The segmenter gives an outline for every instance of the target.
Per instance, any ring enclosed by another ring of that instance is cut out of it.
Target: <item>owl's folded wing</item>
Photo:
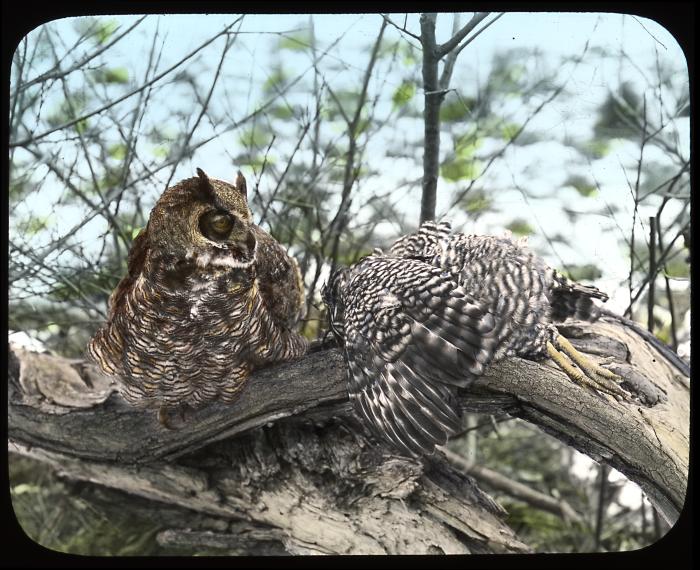
[[[345,340],[349,393],[357,410],[365,417],[376,433],[386,438],[402,451],[415,455],[431,453],[436,445],[441,445],[460,428],[460,418],[452,401],[455,388],[465,386],[482,372],[492,359],[498,344],[497,318],[481,303],[456,284],[451,276],[430,265],[417,260],[402,260],[404,271],[415,276],[410,283],[387,279],[385,287],[381,287],[383,268],[390,272],[391,267],[375,263],[368,265],[362,278],[353,281],[351,294],[347,295],[346,315],[355,317],[346,320]],[[405,264],[419,264],[423,267],[406,268]]]

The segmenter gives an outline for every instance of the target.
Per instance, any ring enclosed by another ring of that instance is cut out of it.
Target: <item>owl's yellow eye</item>
[[[200,218],[200,229],[205,237],[214,240],[222,240],[228,237],[234,225],[234,219],[227,213],[220,211],[209,211]]]

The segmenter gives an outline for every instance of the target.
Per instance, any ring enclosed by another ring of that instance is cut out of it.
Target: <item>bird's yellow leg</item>
[[[547,341],[547,351],[549,355],[562,370],[576,383],[613,396],[619,396],[626,399],[628,394],[618,386],[617,382],[623,381],[621,377],[591,361],[578,352],[568,340],[558,334],[554,341],[555,345]],[[579,367],[577,368],[573,365],[572,361]]]
[[[590,374],[601,376],[613,380],[622,381],[621,377],[611,371],[606,369],[591,361],[578,352],[572,344],[565,337],[558,335],[555,340],[556,346],[568,356],[583,370]]]

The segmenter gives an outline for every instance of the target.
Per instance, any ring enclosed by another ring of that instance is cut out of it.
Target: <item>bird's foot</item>
[[[163,405],[158,410],[157,418],[159,422],[165,429],[172,430],[176,430],[181,428],[185,425],[187,420],[186,413],[186,406],[183,405],[174,407]],[[172,417],[176,413],[178,417],[178,421],[174,422]]]
[[[600,392],[606,393],[620,400],[628,400],[630,395],[618,385],[623,378],[590,360],[577,351],[565,337],[557,335],[553,342],[547,342],[547,351],[549,355],[571,380],[582,386],[586,386]]]

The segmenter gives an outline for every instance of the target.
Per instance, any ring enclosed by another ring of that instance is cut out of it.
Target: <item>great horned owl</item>
[[[253,223],[247,200],[245,179],[239,171],[235,185],[207,177],[203,170],[197,169],[198,176],[184,180],[165,190],[151,212],[147,226],[136,238],[129,253],[128,272],[110,296],[108,320],[89,342],[88,353],[107,374],[117,376],[124,399],[135,405],[161,408],[161,421],[169,408],[196,406],[218,398],[228,403],[235,400],[253,369],[303,355],[308,342],[294,330],[304,308],[303,286],[297,263],[274,238]]]
[[[413,455],[429,453],[461,427],[454,400],[456,389],[466,387],[492,363],[504,357],[516,355],[531,358],[550,356],[574,381],[621,398],[627,394],[618,386],[619,376],[581,356],[551,323],[571,317],[593,320],[600,314],[592,299],[608,300],[600,290],[568,281],[520,243],[507,237],[478,236],[452,233],[450,223],[425,222],[416,232],[397,240],[386,255],[377,250],[354,265],[333,273],[323,292],[332,330],[343,346],[347,367],[348,393],[356,409],[375,433],[403,452]]]

